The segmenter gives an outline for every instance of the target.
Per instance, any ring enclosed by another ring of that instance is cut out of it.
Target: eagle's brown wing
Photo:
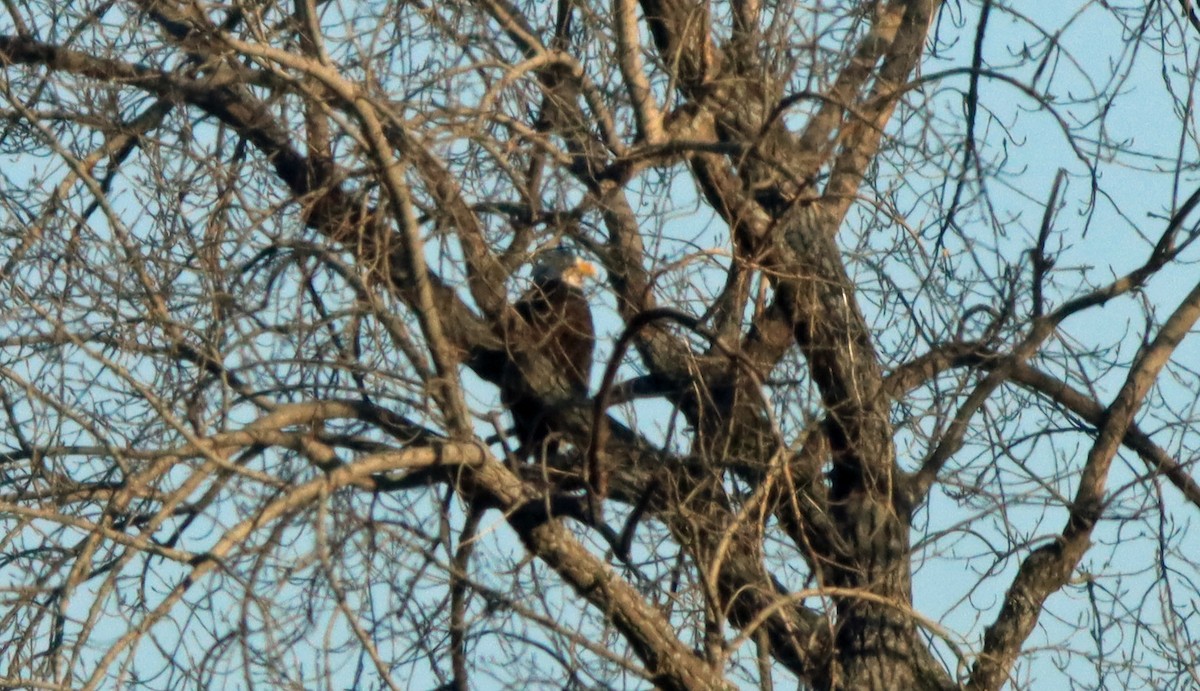
[[[515,432],[524,453],[540,453],[546,439],[554,430],[547,414],[549,408],[587,395],[595,341],[591,311],[583,292],[560,281],[551,281],[532,289],[517,302],[501,330],[508,352],[509,363],[501,387],[501,401],[513,416]],[[534,381],[548,389],[542,396],[535,395],[529,381]]]

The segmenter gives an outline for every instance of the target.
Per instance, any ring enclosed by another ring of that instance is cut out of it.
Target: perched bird
[[[508,350],[508,363],[501,385],[501,402],[511,413],[521,456],[554,453],[558,443],[546,439],[555,431],[546,414],[551,408],[587,396],[595,339],[595,334],[590,307],[582,289],[585,279],[597,275],[594,267],[567,249],[560,247],[542,254],[533,269],[533,285],[519,300],[501,326],[501,335]]]

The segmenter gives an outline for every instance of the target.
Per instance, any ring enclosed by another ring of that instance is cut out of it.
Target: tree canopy
[[[0,12],[0,420],[0,685],[36,688],[643,688],[992,689],[1041,685],[1169,689],[1200,684],[1200,542],[1186,533],[1200,509],[1196,249],[1200,151],[1194,112],[1200,23],[1189,3],[853,1],[534,1],[260,0],[10,0]],[[587,395],[564,385],[564,371],[528,331],[509,328],[537,255],[563,243],[601,270],[586,288],[599,340]],[[516,443],[512,417],[533,408],[550,436],[537,450]]]

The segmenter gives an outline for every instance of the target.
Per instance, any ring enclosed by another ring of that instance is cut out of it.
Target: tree
[[[2,402],[0,675],[5,685],[45,688],[251,686],[303,688],[711,688],[786,685],[846,689],[1022,687],[1064,675],[1086,686],[1182,688],[1198,682],[1197,543],[1185,533],[1200,503],[1194,326],[1200,310],[1194,262],[1196,35],[1190,5],[1027,7],[1006,3],[583,1],[197,3],[181,0],[8,2],[0,43],[4,90],[0,376]],[[505,330],[536,253],[565,241],[603,270],[590,292],[601,341],[588,397],[570,394],[536,346]],[[554,444],[518,454],[497,388],[517,371],[524,400],[541,400]]]

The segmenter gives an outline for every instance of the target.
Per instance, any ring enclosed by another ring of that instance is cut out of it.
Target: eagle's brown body
[[[583,265],[585,273],[591,271],[590,266],[571,257],[573,263],[562,266],[552,264],[535,272],[535,284],[515,305],[502,329],[510,363],[501,386],[501,403],[511,412],[521,455],[539,455],[555,450],[546,440],[555,430],[551,417],[552,408],[587,396],[595,340],[594,327],[589,304],[580,287],[582,276],[572,273]]]

